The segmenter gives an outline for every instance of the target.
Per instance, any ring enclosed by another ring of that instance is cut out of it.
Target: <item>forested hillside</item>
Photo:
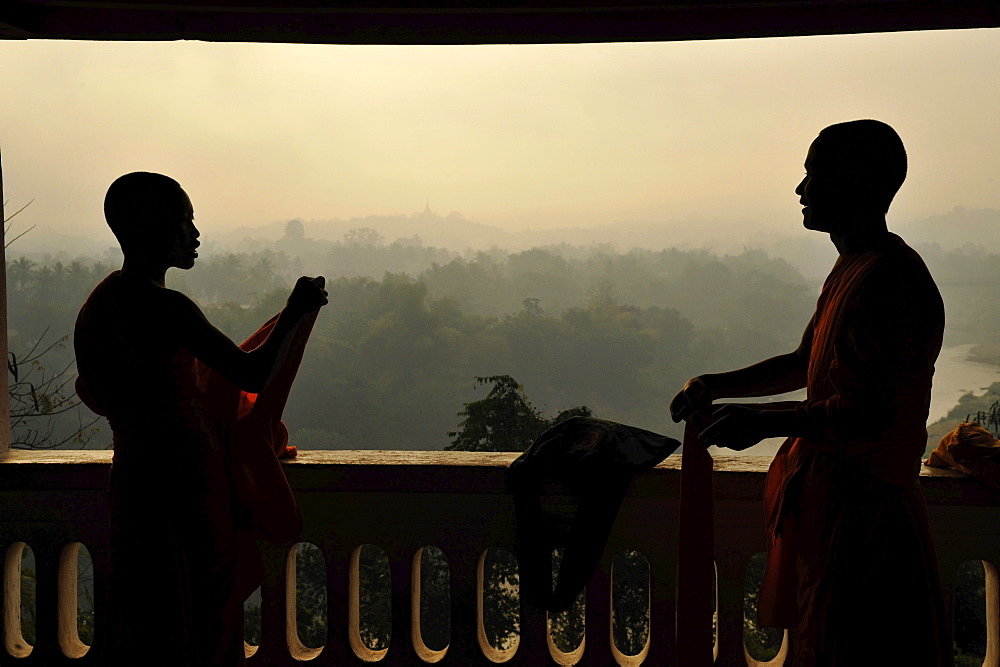
[[[664,407],[675,389],[692,373],[740,364],[793,346],[812,308],[815,292],[789,264],[758,251],[722,257],[703,251],[637,251],[617,255],[600,248],[539,248],[511,255],[500,251],[458,257],[447,251],[417,246],[359,244],[331,248],[325,267],[331,302],[319,318],[285,417],[296,442],[302,447],[440,449],[448,443],[446,433],[456,426],[463,403],[476,399],[475,377],[505,374],[516,378],[540,408],[550,412],[573,405],[586,405],[600,416],[671,431]],[[218,327],[240,340],[282,306],[294,276],[305,270],[301,259],[270,250],[253,253],[219,254],[202,259],[190,272],[171,271],[167,283],[195,297]],[[113,268],[107,262],[82,259],[66,262],[16,258],[8,263],[11,343],[15,353],[29,345],[47,329],[52,338],[71,333],[76,312],[91,287]],[[365,271],[366,266],[420,266],[409,273]],[[70,347],[51,353],[50,368],[72,360]],[[106,446],[110,436],[106,429],[92,440],[91,446]]]
[[[736,367],[794,348],[811,313],[819,287],[787,262],[754,249],[727,256],[700,250],[636,250],[617,254],[605,246],[554,246],[513,253],[498,250],[461,255],[412,240],[385,245],[377,236],[360,229],[344,242],[317,246],[304,239],[286,239],[258,252],[208,254],[189,272],[171,271],[167,283],[198,300],[212,322],[240,341],[282,306],[293,281],[301,272],[326,274],[331,300],[318,321],[285,416],[296,445],[315,448],[442,449],[464,403],[482,398],[487,388],[476,388],[475,377],[510,375],[545,415],[582,404],[599,416],[676,435],[677,429],[667,416],[666,404],[682,382],[695,373]],[[92,286],[111,270],[113,258],[62,260],[14,256],[8,264],[11,349],[21,355],[47,330],[50,341],[71,332],[76,313]],[[976,249],[944,250],[931,246],[921,249],[942,286],[949,309],[949,335],[961,342],[986,342],[1000,326],[998,257]],[[72,346],[51,352],[44,365],[52,370],[72,362]],[[106,446],[111,437],[106,428],[92,439],[90,446]]]

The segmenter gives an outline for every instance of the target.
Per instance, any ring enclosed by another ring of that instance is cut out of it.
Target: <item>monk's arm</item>
[[[856,296],[836,343],[835,357],[838,362],[830,366],[827,378],[834,393],[773,410],[750,405],[725,405],[713,412],[713,423],[700,434],[703,441],[736,449],[746,448],[769,436],[807,436],[812,446],[848,454],[862,453],[884,433],[904,428],[922,427],[930,388],[930,380],[943,326],[943,315],[938,309],[939,298],[932,282],[920,274],[890,265],[870,274],[863,291]]]
[[[691,379],[672,401],[670,406],[671,414],[675,422],[685,419],[694,412],[708,408],[714,400],[737,397],[759,397],[784,393],[805,387],[814,326],[810,322],[803,334],[798,348],[793,352],[773,357],[744,368],[723,373],[704,374]]]
[[[756,397],[767,396],[789,392],[805,387],[809,358],[809,346],[812,336],[811,324],[803,337],[803,341],[795,351],[773,357],[744,368],[724,373],[701,375],[701,379],[706,383],[714,399],[742,397]]]
[[[290,345],[293,333],[301,320],[308,314],[326,303],[326,293],[321,282],[315,284],[312,279],[302,278],[297,283],[285,307],[281,312],[272,330],[263,343],[254,350],[244,351],[224,334],[211,324],[195,303],[179,292],[168,291],[166,298],[169,312],[182,342],[195,357],[237,385],[241,390],[251,393],[260,393],[278,372]]]

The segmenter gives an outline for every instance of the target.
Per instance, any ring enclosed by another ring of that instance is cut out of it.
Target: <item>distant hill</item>
[[[967,209],[959,205],[947,212],[912,221],[899,227],[898,232],[912,245],[931,243],[936,243],[944,249],[952,249],[970,245],[982,246],[988,252],[1000,252],[1000,210],[992,209]]]
[[[436,214],[428,207],[422,213],[390,215],[376,215],[343,219],[302,221],[305,237],[317,241],[340,242],[351,229],[368,228],[376,230],[386,244],[418,237],[424,246],[440,247],[458,251],[481,250],[498,247],[514,252],[536,247],[568,244],[575,246],[607,245],[618,251],[626,251],[634,247],[657,250],[665,248],[711,248],[720,253],[738,253],[747,247],[765,247],[784,239],[786,235],[751,221],[726,222],[693,218],[683,220],[623,221],[588,227],[511,231],[471,220],[456,212],[444,216]],[[277,241],[283,238],[287,221],[256,227],[242,227],[229,232],[218,233],[215,237],[220,246],[240,246],[250,239],[267,242]],[[804,234],[795,227],[791,227],[792,236]]]
[[[508,233],[501,229],[469,220],[459,213],[453,212],[444,217],[435,213],[428,207],[423,212],[414,214],[376,215],[346,219],[318,220],[302,221],[306,238],[320,241],[341,242],[348,232],[355,229],[368,228],[376,230],[383,238],[384,243],[390,244],[398,240],[412,240],[416,235],[423,245],[463,250],[469,248],[475,249],[506,245]],[[220,245],[238,245],[245,239],[276,241],[284,237],[287,221],[252,228],[242,227],[219,235]]]
[[[795,220],[782,225],[764,225],[756,221],[723,221],[700,218],[620,221],[596,226],[553,229],[508,231],[500,227],[471,220],[456,211],[442,216],[427,207],[419,213],[378,215],[340,219],[303,221],[304,238],[296,242],[271,245],[285,238],[287,220],[254,227],[240,227],[228,232],[212,228],[203,240],[204,257],[218,251],[255,251],[270,247],[298,256],[321,255],[330,244],[342,242],[351,230],[374,228],[385,245],[399,242],[404,245],[442,248],[462,252],[499,248],[512,252],[547,246],[606,247],[613,252],[625,252],[634,247],[656,250],[667,248],[708,249],[720,254],[738,254],[747,248],[759,249],[792,262],[807,278],[819,280],[827,274],[837,254],[825,235],[808,232]],[[988,252],[1000,252],[1000,209],[969,209],[957,206],[949,211],[902,223],[890,220],[890,227],[915,247],[935,243],[945,250],[978,245]],[[38,261],[47,258],[66,260],[80,256],[105,256],[113,263],[119,260],[108,252],[117,245],[109,232],[99,239],[47,234],[42,230],[35,230],[16,241],[7,253],[10,258],[25,255]]]

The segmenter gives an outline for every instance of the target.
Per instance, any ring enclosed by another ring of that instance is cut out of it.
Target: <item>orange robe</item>
[[[279,542],[294,539],[302,525],[297,506],[276,458],[294,454],[280,417],[314,318],[306,318],[296,330],[290,350],[279,373],[260,395],[246,393],[201,362],[182,346],[176,326],[152,305],[150,287],[126,281],[116,270],[95,288],[78,315],[74,340],[78,369],[77,391],[82,400],[97,413],[107,417],[113,433],[114,455],[109,485],[110,512],[108,598],[109,627],[104,630],[104,665],[244,665],[242,602],[260,583],[263,572],[255,540],[259,535]],[[263,342],[274,323],[275,317],[241,347],[251,349]]]
[[[890,234],[872,250],[840,256],[825,284],[810,326],[812,339],[807,382],[807,399],[795,408],[806,435],[786,440],[770,466],[764,496],[769,541],[768,560],[759,602],[759,618],[764,625],[797,628],[796,665],[906,664],[938,667],[952,662],[925,502],[918,484],[919,463],[927,441],[926,425],[934,366],[942,342],[944,315],[941,297],[921,258],[898,237]]]

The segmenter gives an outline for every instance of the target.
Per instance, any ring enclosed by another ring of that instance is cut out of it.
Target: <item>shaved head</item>
[[[176,216],[188,199],[180,185],[173,179],[161,174],[146,172],[134,172],[120,177],[111,184],[105,197],[104,206],[105,217],[110,228],[124,248],[133,245],[140,239],[158,232],[160,226]]]
[[[907,170],[907,157],[902,141],[894,129],[885,123],[875,120],[857,120],[832,125],[822,130],[814,143],[822,168],[834,171],[833,176],[845,182],[849,182],[855,192],[885,212],[905,179]]]

